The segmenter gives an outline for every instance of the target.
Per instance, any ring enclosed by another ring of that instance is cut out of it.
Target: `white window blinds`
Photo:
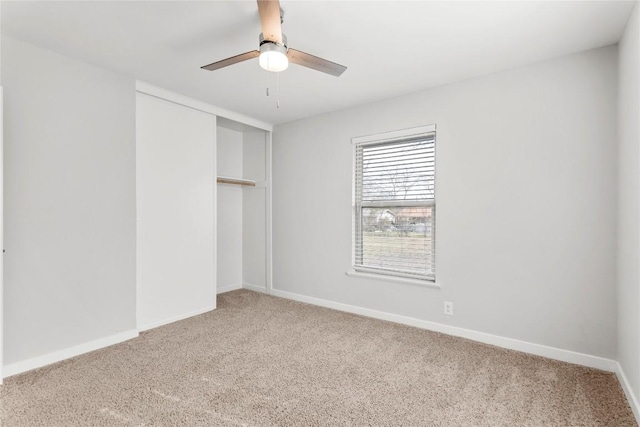
[[[354,270],[434,281],[435,274],[435,126],[429,126],[370,137],[354,138],[354,183],[353,264]]]

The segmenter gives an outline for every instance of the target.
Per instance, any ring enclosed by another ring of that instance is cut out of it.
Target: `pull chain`
[[[277,73],[276,80],[276,92],[277,98],[276,105],[279,110],[280,107],[280,102],[279,98],[280,94],[280,88],[279,77],[280,73]]]
[[[266,96],[269,97],[270,95],[269,91],[270,81],[270,75],[271,73],[267,71],[267,79]]]
[[[276,106],[279,110],[280,106],[280,101],[279,99],[280,95],[280,86],[279,77],[280,73],[276,72]],[[270,95],[270,79],[272,72],[267,71],[267,79],[266,96],[269,97]]]

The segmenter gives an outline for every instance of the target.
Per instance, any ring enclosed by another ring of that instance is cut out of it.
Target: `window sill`
[[[429,288],[441,289],[441,287],[438,283],[423,280],[399,277],[395,276],[381,274],[361,272],[353,270],[346,271],[346,276],[363,278],[393,282],[406,284]]]

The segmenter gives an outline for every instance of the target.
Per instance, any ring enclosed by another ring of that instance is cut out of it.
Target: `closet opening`
[[[218,116],[216,133],[217,185],[217,294],[241,288],[268,293],[271,287],[270,272],[270,188],[271,135],[268,131]]]

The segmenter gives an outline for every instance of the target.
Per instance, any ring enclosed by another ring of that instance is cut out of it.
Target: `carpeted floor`
[[[405,326],[334,311],[242,290],[218,296],[218,310],[149,331],[136,339],[47,367],[7,379],[0,389],[0,423],[3,427],[42,426],[497,426],[636,426],[635,420],[614,375]]]

